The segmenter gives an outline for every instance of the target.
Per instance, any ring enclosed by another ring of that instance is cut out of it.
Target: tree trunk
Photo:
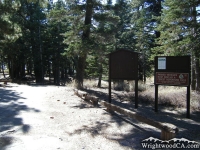
[[[195,73],[196,81],[196,85],[195,89],[196,91],[200,91],[200,67],[199,62],[200,64],[199,59],[199,57],[196,57],[195,60]]]
[[[32,36],[31,40],[32,50],[33,62],[34,66],[34,70],[36,81],[36,83],[43,83],[44,79],[43,72],[43,68],[41,54],[42,56],[40,49],[40,45],[38,45],[33,37],[34,34],[32,30],[31,33]]]
[[[23,77],[25,77],[25,63],[22,63],[20,67],[20,75],[21,79]]]
[[[19,79],[20,73],[20,67],[19,63],[16,58],[13,57],[12,59],[11,66],[11,78],[14,79]]]
[[[73,64],[69,64],[71,63],[69,61],[68,69],[68,73],[71,77],[74,73]]]
[[[78,63],[76,69],[77,73],[76,71],[76,86],[78,89],[83,88],[83,84],[84,74],[86,58],[87,58],[88,48],[85,47],[81,53],[78,59]],[[93,8],[93,0],[87,0],[86,3],[86,10],[85,19],[85,23],[84,23],[86,27],[84,31],[83,32],[82,38],[82,42],[84,45],[84,47],[87,43],[88,44],[90,33],[90,27],[92,18]]]
[[[11,62],[8,56],[8,65],[9,75],[11,78]]]
[[[65,72],[64,65],[61,69],[61,79],[64,79],[65,77]]]
[[[196,85],[196,81],[195,76],[196,78],[195,73],[195,66],[194,68],[195,65],[194,60],[194,56],[192,53],[191,60],[191,90],[195,90]]]
[[[31,46],[33,47],[33,54],[34,66],[34,70],[36,81],[36,83],[43,83],[44,80],[43,75],[42,67],[43,67],[41,64],[41,60],[42,62],[40,55],[40,49],[35,46]]]
[[[78,63],[76,69],[76,80],[75,81],[76,85],[75,85],[77,89],[79,89],[83,88],[84,73],[86,60],[87,56],[87,54],[85,54],[85,55],[78,58]]]
[[[68,78],[67,69],[66,67],[64,70],[64,78],[67,79]]]
[[[19,65],[20,69],[19,72],[20,70],[20,78],[26,77],[25,76],[25,57],[23,53],[21,53],[20,56],[20,61]]]
[[[32,58],[28,58],[27,62],[26,66],[27,64],[27,72],[28,74],[32,74],[33,65],[32,64]]]
[[[101,83],[103,70],[102,63],[100,63],[99,66],[99,76],[98,85],[96,86],[101,87]]]
[[[200,68],[199,55],[200,57],[199,51],[199,47],[195,45],[194,45],[193,49],[194,53],[194,57],[192,59],[194,60],[195,72],[196,84],[195,89],[196,91],[200,91]],[[196,36],[198,23],[197,22],[197,14],[196,5],[192,7],[191,12],[193,16],[192,18],[193,20],[193,26],[194,24],[193,29],[193,37],[196,38],[197,38]]]
[[[54,79],[54,84],[56,85],[60,85],[60,52],[58,48],[55,52],[54,58],[53,61],[53,65],[52,63],[53,67],[53,71]]]
[[[2,72],[5,79],[4,65],[3,61],[1,64],[2,70]]]

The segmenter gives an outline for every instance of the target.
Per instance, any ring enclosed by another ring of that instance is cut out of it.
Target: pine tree
[[[13,44],[19,36],[21,31],[17,25],[13,23],[12,22],[12,17],[15,12],[16,6],[10,1],[4,0],[6,1],[0,2],[0,30],[1,34],[0,39],[0,53],[1,57],[0,58],[3,63],[7,63],[9,59],[9,54],[15,53],[17,53],[12,50],[13,46]],[[8,66],[9,68],[9,65]]]
[[[18,36],[15,41],[14,39],[8,46],[7,44],[7,49],[10,49],[7,52],[10,76],[14,79],[21,79],[25,74],[25,65],[27,65],[27,67],[31,66],[31,70],[33,66],[34,68],[34,72],[36,76],[36,82],[40,83],[43,82],[44,77],[43,66],[43,58],[42,39],[43,31],[45,16],[43,12],[43,8],[41,7],[40,6],[42,1],[30,2],[29,2],[25,0],[17,0],[19,1],[14,1],[10,4],[14,7],[12,14],[11,13],[12,24],[16,32],[19,32]],[[33,63],[34,65],[31,64]]]
[[[139,62],[140,66],[139,78],[145,82],[146,82],[146,77],[151,75],[152,60],[150,58],[152,54],[151,48],[155,47],[155,42],[154,44],[155,39],[159,33],[159,32],[155,30],[155,26],[157,23],[155,19],[154,20],[154,16],[158,16],[160,15],[161,7],[161,0],[147,0],[141,1],[137,0],[135,1],[131,1],[131,3],[133,11],[133,16],[131,22],[133,27],[132,28],[134,34],[135,44],[135,50],[140,53],[140,58]]]
[[[71,4],[70,2],[71,14],[70,18],[72,27],[71,25],[72,30],[66,33],[66,37],[65,43],[69,45],[67,50],[69,55],[71,53],[76,61],[76,78],[77,88],[79,88],[83,87],[83,80],[85,73],[84,71],[86,67],[87,63],[86,61],[89,54],[94,54],[96,55],[102,52],[105,47],[106,47],[108,42],[106,41],[111,41],[113,36],[109,33],[113,32],[112,28],[116,25],[110,22],[114,21],[118,18],[112,16],[108,12],[104,12],[103,6],[99,1],[95,0],[87,0],[82,6],[79,2]]]
[[[93,43],[93,49],[87,62],[89,66],[87,67],[91,76],[93,73],[93,77],[98,77],[98,82],[97,86],[101,88],[101,82],[103,75],[103,74],[107,76],[108,76],[108,59],[107,55],[114,50],[115,50],[116,42],[116,37],[115,39],[116,32],[118,27],[119,17],[113,14],[114,13],[113,9],[114,5],[111,5],[111,1],[110,0],[107,4],[103,5],[102,4],[100,9],[99,7],[99,12],[94,14],[93,18],[95,19],[95,26],[93,27],[91,35]],[[89,70],[91,66],[92,70]]]
[[[132,23],[131,21],[133,16],[133,12],[131,4],[132,3],[128,0],[117,0],[116,3],[113,8],[114,10],[114,14],[120,18],[120,20],[118,24],[117,25],[117,29],[115,37],[116,37],[116,49],[119,48],[121,48],[133,50],[135,49],[135,41],[136,43],[134,36],[133,28]]]
[[[46,40],[45,42],[46,48],[47,57],[46,55],[48,70],[50,74],[51,70],[50,63],[52,63],[52,66],[54,78],[54,84],[59,85],[60,85],[60,76],[63,80],[66,76],[67,78],[66,69],[67,71],[67,66],[66,66],[68,61],[66,57],[62,55],[64,52],[65,46],[63,42],[64,38],[63,34],[70,29],[68,29],[69,24],[65,16],[67,15],[67,11],[65,7],[66,7],[63,1],[59,0],[52,6],[52,8],[48,14],[48,22],[47,31],[48,35],[46,35]],[[61,71],[61,75],[60,73]]]
[[[158,30],[162,33],[158,41],[159,46],[154,49],[159,51],[162,50],[165,55],[170,55],[175,56],[180,55],[186,55],[190,54],[192,57],[192,88],[194,91],[194,89],[199,91],[200,89],[199,67],[199,60],[200,54],[198,50],[199,44],[198,40],[199,36],[198,32],[199,24],[197,20],[198,18],[198,14],[196,8],[199,4],[199,2],[194,0],[183,0],[185,1],[179,0],[175,1],[169,0],[165,0],[163,11],[163,12],[160,18],[160,25],[158,26]]]

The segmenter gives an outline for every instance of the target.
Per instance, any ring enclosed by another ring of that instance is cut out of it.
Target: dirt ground
[[[117,150],[142,149],[141,145],[141,141],[149,137],[160,138],[160,130],[142,123],[135,120],[131,120],[121,115],[113,114],[108,113],[105,108],[101,106],[95,107],[85,102],[73,93],[73,88],[64,86],[60,86],[20,85],[8,83],[7,87],[0,86],[0,150],[79,150],[83,149],[90,150],[96,150],[100,149],[107,150]],[[183,114],[178,115],[174,110],[168,111],[164,110],[158,114],[155,114],[153,110],[148,106],[139,105],[140,109],[136,110],[138,113],[151,115],[150,117],[155,118],[159,121],[172,123],[178,126],[180,131],[178,137],[182,137],[200,142],[200,113],[192,114],[192,119],[186,119]],[[102,92],[96,91],[98,96],[106,96],[106,90],[102,90]],[[131,106],[126,102],[121,102],[125,106]]]

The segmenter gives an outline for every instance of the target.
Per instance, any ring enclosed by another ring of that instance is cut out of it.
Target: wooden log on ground
[[[144,116],[140,115],[135,112],[133,112],[127,109],[122,108],[113,104],[107,103],[109,102],[102,101],[100,102],[99,103],[107,108],[109,109],[107,110],[115,111],[121,114],[123,114],[131,118],[135,119],[139,121],[155,127],[161,130],[161,139],[164,140],[168,140],[174,138],[178,132],[178,128],[175,125],[167,123],[163,123],[155,121]]]
[[[74,89],[74,91],[75,95],[80,96],[78,97],[85,98],[87,95],[87,93],[79,90]]]
[[[88,95],[87,93],[79,90],[74,89],[74,94],[87,101],[90,102],[95,106],[99,105],[98,104],[98,98],[97,97]]]
[[[175,138],[177,133],[169,132],[164,131],[166,130],[161,130],[161,140],[169,140]]]
[[[95,106],[99,105],[98,104],[98,98],[94,96],[87,95],[85,98],[85,100],[89,101],[90,102]]]
[[[137,113],[124,108],[122,108],[113,104],[104,101],[100,101],[99,103],[107,108],[108,112],[113,112],[115,111],[121,114],[123,114],[131,118],[135,119],[139,121],[155,127],[161,130],[161,140],[169,140],[176,137],[177,132],[178,134],[178,129],[175,125],[167,123],[163,123],[156,121],[153,120],[141,115],[137,114]],[[82,91],[76,90],[74,90],[74,93],[78,96],[84,99],[84,100],[91,101],[92,101],[94,106],[94,104],[97,105],[98,103],[98,99],[97,97],[88,95],[87,93]]]

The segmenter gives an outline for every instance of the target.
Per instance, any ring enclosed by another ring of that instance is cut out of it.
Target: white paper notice
[[[166,57],[158,57],[158,69],[166,69]]]

